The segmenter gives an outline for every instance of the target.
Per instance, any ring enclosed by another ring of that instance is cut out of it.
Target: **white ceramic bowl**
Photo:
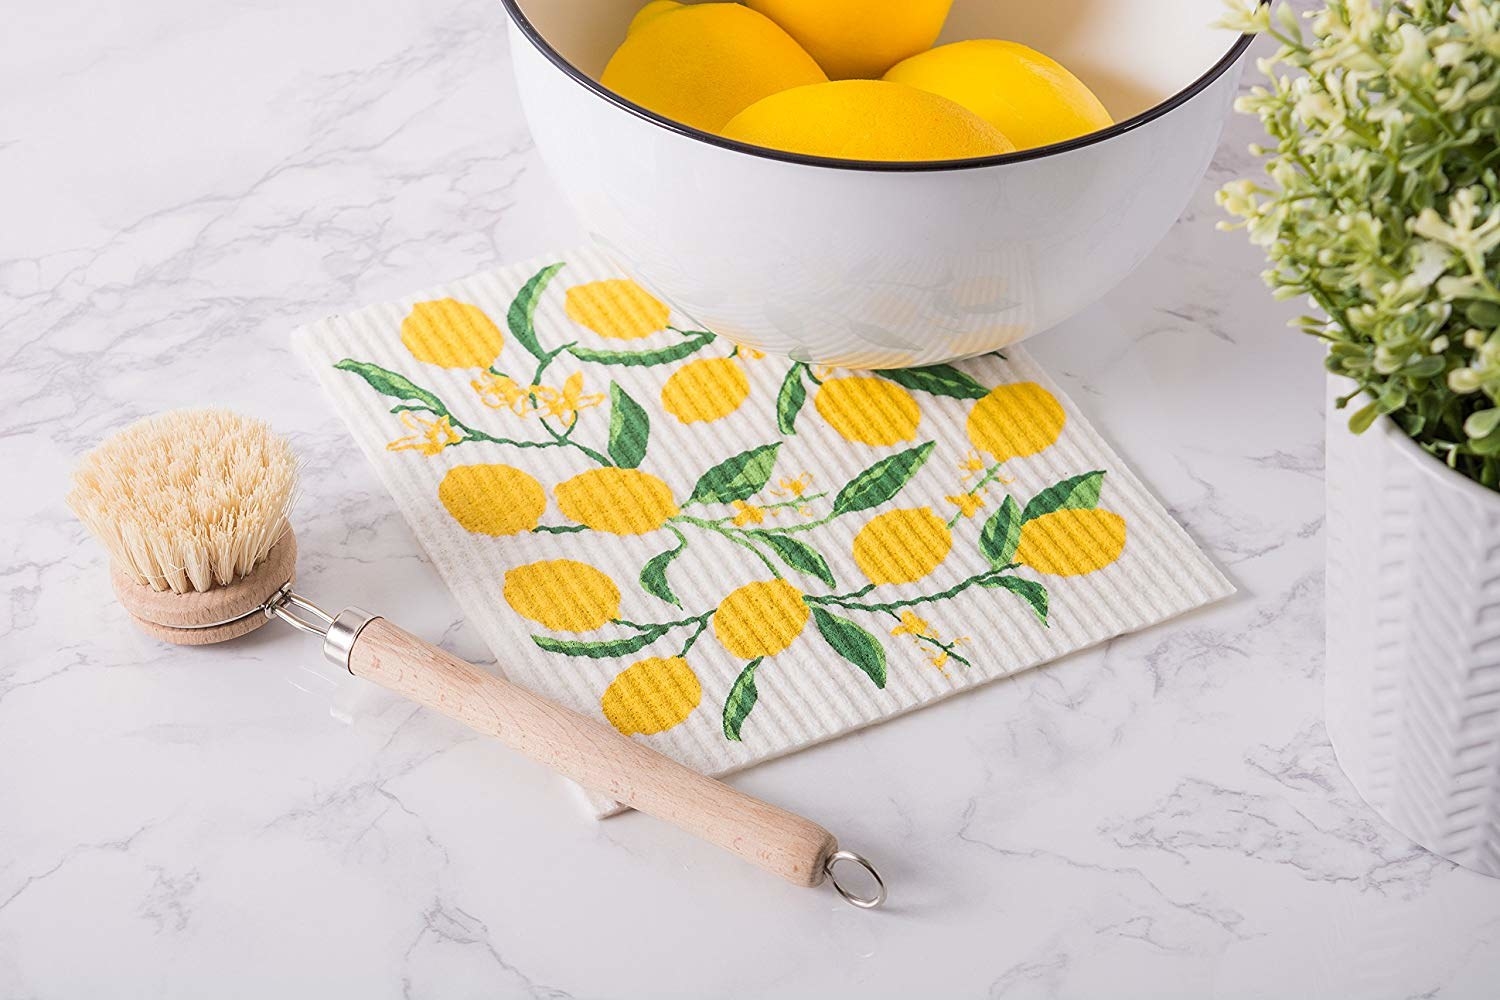
[[[1055,325],[1090,304],[1123,279],[1157,244],[1186,205],[1214,153],[1249,41],[1210,26],[1222,11],[1221,0],[957,0],[941,41],[997,36],[1027,43],[1066,64],[1100,96],[1119,124],[1067,143],[981,159],[927,163],[879,163],[823,159],[740,144],[666,120],[605,90],[595,81],[643,0],[503,0],[510,15],[512,56],[523,106],[540,153],[594,241],[704,327],[761,350],[824,364],[869,368],[923,365],[993,351]]]

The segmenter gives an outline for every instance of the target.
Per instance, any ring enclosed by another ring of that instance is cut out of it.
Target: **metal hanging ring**
[[[841,897],[854,906],[865,909],[879,908],[887,900],[887,892],[885,884],[878,872],[870,862],[859,854],[845,850],[839,850],[830,855],[824,863],[824,871]],[[836,864],[841,861],[846,861],[857,865],[864,869],[874,881],[875,891],[873,895],[863,896],[847,888],[839,882],[835,869]]]

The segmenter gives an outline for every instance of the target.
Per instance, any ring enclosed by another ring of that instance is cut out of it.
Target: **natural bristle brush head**
[[[294,577],[296,547],[288,519],[296,488],[297,470],[292,448],[267,423],[222,409],[175,410],[141,420],[110,436],[80,461],[66,502],[110,554],[115,591],[124,606],[147,632],[169,641],[194,646],[244,635],[268,620],[259,609]]]

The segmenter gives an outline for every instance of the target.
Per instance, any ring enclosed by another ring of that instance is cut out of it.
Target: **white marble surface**
[[[211,650],[166,649],[135,633],[111,601],[102,558],[59,503],[72,457],[113,427],[160,407],[218,402],[263,415],[293,434],[308,466],[298,522],[307,592],[390,611],[464,655],[485,656],[286,342],[298,322],[577,241],[577,229],[539,166],[515,106],[498,6],[491,0],[51,0],[7,9],[0,51],[0,460],[8,470],[0,513],[0,997],[910,996],[1001,997],[1489,997],[1500,972],[1500,886],[1417,851],[1362,807],[1335,766],[1320,723],[1322,640],[1321,380],[1315,347],[1288,332],[1254,276],[1259,262],[1239,237],[1214,232],[1213,185],[1244,171],[1252,124],[1237,121],[1189,213],[1126,287],[1034,348],[1243,590],[1228,604],[742,775],[740,786],[815,816],[882,864],[893,886],[889,911],[859,914],[823,892],[791,889],[639,815],[595,824],[565,783],[447,722],[399,703],[334,691],[310,641],[278,629]]]

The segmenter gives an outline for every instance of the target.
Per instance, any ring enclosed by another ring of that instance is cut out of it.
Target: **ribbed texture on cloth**
[[[708,335],[592,251],[578,251],[470,277],[434,291],[325,320],[298,331],[294,340],[506,676],[601,719],[706,772],[721,775],[854,730],[1207,604],[1233,592],[1229,584],[1023,350],[948,365],[880,375],[812,366],[757,354]]]

